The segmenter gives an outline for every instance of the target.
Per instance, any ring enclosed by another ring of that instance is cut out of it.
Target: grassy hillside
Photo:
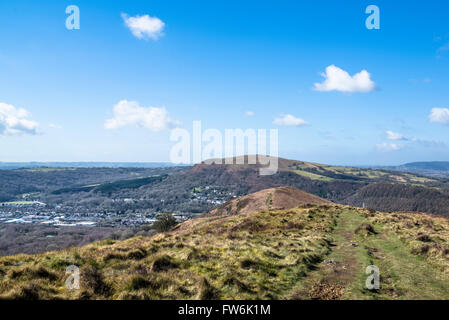
[[[317,179],[325,181],[340,180],[356,180],[360,181],[373,180],[384,181],[394,183],[402,183],[420,185],[440,184],[441,182],[437,179],[404,172],[396,172],[385,170],[377,170],[352,167],[334,166],[307,162],[293,161],[288,166],[288,170],[292,170],[296,173],[304,176],[308,176],[312,179]]]
[[[257,211],[278,209],[292,208],[306,204],[312,203],[317,204],[332,204],[331,202],[306,192],[290,187],[279,187],[266,189],[241,197],[229,201],[210,212],[210,215],[229,215],[253,213]]]
[[[417,162],[407,163],[402,165],[396,166],[384,167],[384,169],[391,170],[406,172],[410,172],[412,173],[419,174],[431,177],[442,178],[448,179],[449,175],[449,161],[428,161],[426,162]]]
[[[306,204],[296,208],[267,210],[235,215],[208,216],[183,223],[171,232],[148,238],[138,237],[124,241],[103,241],[82,247],[36,255],[22,255],[0,258],[0,297],[10,299],[449,299],[449,221],[445,218],[422,214],[400,213],[383,213],[334,204]],[[365,267],[374,264],[380,268],[381,288],[375,292],[365,289]],[[66,268],[70,265],[78,265],[81,271],[81,290],[69,290],[65,288]]]
[[[276,187],[286,185],[300,189],[334,202],[362,207],[364,203],[368,207],[378,210],[387,211],[413,211],[445,214],[449,214],[449,185],[447,181],[405,172],[336,166],[278,158],[279,172],[271,176],[259,176],[259,169],[262,164],[246,165],[215,165],[201,164],[197,165],[184,174],[189,180],[196,181],[199,187],[208,182],[219,185],[225,185],[238,191],[240,195],[251,193],[270,187]],[[248,162],[246,156],[242,161]]]

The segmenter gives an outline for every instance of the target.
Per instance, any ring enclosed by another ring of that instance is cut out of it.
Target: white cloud
[[[412,138],[412,140],[411,141],[424,147],[437,148],[445,148],[446,146],[446,144],[444,142],[432,140],[428,140],[416,138]]]
[[[405,148],[406,147],[410,147],[414,145],[429,148],[442,148],[447,146],[444,142],[422,139],[414,137],[407,137],[400,133],[396,133],[392,131],[388,130],[386,133],[386,137],[388,140],[403,141],[403,144],[389,143],[385,142],[377,145],[376,146],[379,151],[393,151]]]
[[[393,131],[388,130],[387,132],[386,130],[387,139],[390,140],[408,140],[405,136],[399,133],[391,132]]]
[[[26,110],[21,108],[17,109],[12,105],[4,103],[0,103],[0,135],[10,135],[29,134],[33,135],[38,133],[39,124],[37,122],[26,119],[30,117],[30,115]]]
[[[122,100],[116,104],[113,109],[114,118],[106,120],[104,127],[107,129],[116,129],[121,127],[133,125],[149,129],[153,131],[159,131],[172,128],[181,123],[178,121],[173,121],[169,116],[167,111],[164,107],[160,108],[150,107],[141,107],[138,102],[132,101]]]
[[[449,109],[447,108],[432,108],[429,117],[429,121],[435,123],[439,123],[447,125],[449,125]]]
[[[334,65],[331,65],[326,68],[326,72],[321,74],[325,79],[322,83],[315,83],[314,86],[315,90],[320,91],[332,91],[349,92],[347,93],[356,92],[369,92],[374,90],[376,86],[374,82],[370,78],[370,74],[366,70],[362,70],[362,71],[352,76],[347,72],[339,68]]]
[[[245,112],[245,115],[249,117],[250,117],[254,116],[254,112],[250,111],[246,111],[248,112]]]
[[[163,36],[163,30],[166,24],[157,17],[152,17],[148,15],[139,15],[128,17],[128,15],[123,13],[122,17],[126,25],[131,31],[133,35],[139,39],[146,39],[150,38],[156,40]]]
[[[383,142],[385,143],[377,144],[376,147],[379,151],[387,152],[390,151],[396,151],[401,149],[403,147],[395,143],[389,143]]]
[[[298,126],[296,127],[307,125],[307,122],[302,119],[294,117],[294,116],[289,114],[285,115],[281,114],[280,116],[282,117],[278,118],[275,118],[273,122],[275,124],[281,126]]]
[[[56,124],[51,123],[53,124],[51,124],[47,125],[51,128],[56,129],[60,129],[64,128],[60,125]]]

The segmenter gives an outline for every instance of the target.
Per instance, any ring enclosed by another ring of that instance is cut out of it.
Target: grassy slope
[[[292,161],[292,163],[289,167],[290,170],[302,176],[307,177],[313,180],[332,181],[344,177],[349,178],[351,177],[363,180],[382,180],[394,183],[401,183],[419,186],[427,186],[433,184],[442,183],[436,179],[413,174],[411,173],[395,172],[383,170],[376,170],[351,167],[333,166],[308,162]]]
[[[287,298],[314,299],[383,299],[398,298],[449,299],[449,223],[447,219],[418,214],[380,213],[338,205],[316,205],[305,208],[265,211],[244,215],[204,218],[189,222],[189,228],[181,228],[169,234],[161,234],[151,238],[136,238],[121,242],[105,241],[78,248],[32,256],[24,255],[0,258],[0,298],[136,299],[282,299]],[[375,264],[380,268],[381,288],[377,293],[364,289],[366,265]],[[66,265],[78,265],[81,270],[81,290],[68,290],[64,287]],[[362,223],[370,223],[377,233],[354,232]]]
[[[370,213],[363,210],[345,209],[339,216],[337,227],[333,235],[334,240],[332,252],[305,281],[301,282],[291,297],[299,299],[309,298],[318,299],[449,299],[449,224],[447,219],[430,217],[418,214],[400,214]],[[366,275],[365,268],[369,265],[375,265],[379,268],[381,280],[381,288],[377,291],[370,291],[365,288]],[[365,232],[359,233],[354,232],[358,227],[365,223],[372,225],[377,234]],[[416,239],[421,239],[423,234],[432,234],[435,238],[429,242],[424,242]],[[432,248],[425,252],[421,249],[423,246]],[[433,226],[427,223],[433,220]]]

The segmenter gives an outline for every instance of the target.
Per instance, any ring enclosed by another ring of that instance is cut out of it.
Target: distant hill
[[[431,162],[414,162],[405,164],[400,167],[409,168],[413,168],[425,170],[445,171],[449,171],[449,161],[435,161]]]
[[[433,213],[449,214],[449,180],[413,173],[388,170],[337,166],[278,158],[279,170],[275,175],[260,175],[261,164],[248,164],[246,155],[242,164],[222,164],[213,164],[201,163],[191,167],[141,168],[77,168],[73,169],[55,168],[42,168],[18,170],[0,170],[0,202],[17,201],[30,194],[35,199],[51,205],[82,205],[92,211],[109,212],[107,211],[147,210],[197,214],[207,212],[221,204],[234,198],[269,188],[288,186],[296,188],[332,202],[357,206],[366,206],[377,210],[398,211],[419,211]],[[134,199],[132,203],[127,203],[119,208],[120,201],[111,201],[111,199]],[[163,179],[148,178],[159,174]]]
[[[163,167],[180,166],[171,163],[165,162],[0,162],[0,170],[32,169],[33,168],[159,168]]]
[[[377,168],[389,170],[405,172],[409,172],[426,176],[433,177],[445,178],[449,178],[449,161],[429,161],[427,162],[412,162],[397,166],[377,167]]]
[[[210,164],[204,163],[198,164],[183,174],[202,185],[208,181],[212,184],[225,185],[234,190],[240,191],[242,195],[273,187],[288,186],[300,189],[330,201],[357,206],[366,206],[377,210],[400,211],[418,211],[436,213],[449,214],[449,182],[440,179],[406,172],[390,170],[336,166],[279,158],[279,173],[269,176],[259,176],[259,169],[262,164],[248,165]]]
[[[0,257],[0,299],[226,299],[311,299],[330,300],[353,299],[449,299],[449,218],[417,213],[387,213],[341,205],[326,203],[305,205],[286,209],[268,209],[252,211],[248,204],[241,212],[230,215],[226,212],[209,215],[183,223],[170,232],[149,237],[137,237],[123,241],[106,240],[82,247],[33,255]],[[319,201],[325,202],[298,190],[277,188],[246,196],[258,202],[271,193],[277,206],[291,207],[294,198],[297,202]],[[67,279],[66,268],[71,265],[79,266],[81,283],[79,290],[70,290],[64,285]],[[368,277],[365,271],[370,264],[380,269],[380,289],[368,290],[364,282]],[[282,205],[281,199],[285,199],[288,203]],[[234,201],[243,201],[245,197]]]
[[[374,208],[383,211],[406,211],[429,212],[434,213],[449,214],[449,193],[446,189],[442,190],[435,188],[428,188],[421,186],[417,186],[402,184],[395,184],[380,182],[367,185],[359,189],[352,195],[343,200],[342,203],[348,204],[361,207]]]

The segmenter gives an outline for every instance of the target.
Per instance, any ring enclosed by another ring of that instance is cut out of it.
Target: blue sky
[[[193,120],[201,120],[204,128],[279,129],[279,156],[331,164],[356,165],[396,164],[425,160],[449,160],[449,4],[445,1],[184,1],[0,1],[0,161],[168,161],[170,150],[174,143],[169,140],[170,128],[176,125],[191,130]],[[162,23],[163,27],[139,38],[130,18],[140,18],[148,14],[150,23]],[[367,30],[365,8],[372,3],[380,8],[380,30]],[[67,6],[73,4],[80,8],[80,30],[68,30],[65,26]],[[329,66],[337,67],[336,85],[325,85],[323,75]],[[339,74],[346,72],[352,76],[366,69],[369,78],[359,83],[353,78],[340,80]],[[121,114],[114,113],[114,108],[122,101],[127,101]],[[146,123],[138,115],[151,117]],[[112,125],[105,125],[109,119],[116,119]],[[132,116],[123,115],[131,109]]]

